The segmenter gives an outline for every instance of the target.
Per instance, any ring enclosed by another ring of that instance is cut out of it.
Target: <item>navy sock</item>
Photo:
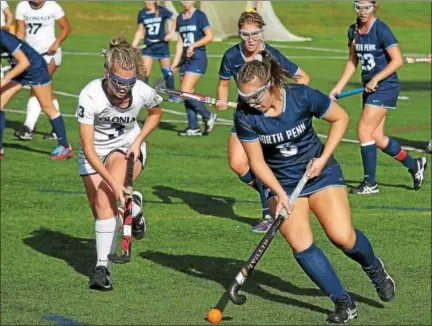
[[[58,142],[60,146],[61,145],[65,147],[69,147],[69,143],[67,139],[64,121],[62,115],[60,115],[55,118],[51,120],[50,121],[55,132],[58,138]]]
[[[3,136],[5,128],[6,120],[5,116],[5,112],[4,111],[0,111],[0,149],[4,148],[3,147],[3,144],[2,139],[3,141]]]
[[[162,70],[162,75],[163,73],[164,78],[167,88],[172,89],[174,89],[174,76],[170,68],[168,67],[164,67],[160,70]]]
[[[247,169],[249,170],[243,175],[239,177],[241,181],[247,184],[252,187],[259,193],[262,207],[262,215],[264,216],[268,214],[270,214],[270,209],[268,205],[267,198],[265,190],[265,188],[260,180],[256,179],[251,169]]]
[[[205,120],[210,118],[211,116],[211,114],[203,103],[194,100],[190,100],[191,104],[193,105],[195,109]]]
[[[339,297],[346,295],[348,295],[346,291],[343,287],[332,265],[322,251],[313,243],[308,249],[298,253],[294,253],[294,256],[300,266],[314,283],[328,296],[334,301]]]
[[[187,117],[190,129],[197,129],[199,128],[198,124],[197,113],[194,106],[193,105],[190,100],[185,100],[184,103],[186,109]]]
[[[370,143],[361,144],[361,152],[362,160],[364,171],[364,181],[365,181],[371,184],[375,184],[376,182],[376,176],[377,154],[377,148],[375,142],[368,142]]]
[[[403,165],[409,169],[413,170],[417,169],[416,168],[415,160],[403,149],[401,147],[400,143],[394,139],[390,137],[389,136],[389,141],[387,145],[382,151],[388,155],[392,157],[403,164]]]
[[[346,256],[357,262],[364,268],[368,268],[379,265],[379,262],[375,255],[371,244],[366,236],[359,230],[355,229],[356,237],[356,241],[353,248],[351,250],[345,251],[343,250]]]

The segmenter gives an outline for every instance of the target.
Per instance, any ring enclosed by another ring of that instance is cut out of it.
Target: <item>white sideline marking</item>
[[[220,118],[216,123],[217,125],[232,126],[233,122],[230,120]],[[162,119],[161,122],[174,123],[182,123],[186,124],[189,122],[185,120]],[[424,150],[423,150],[408,146],[402,146],[402,148],[408,151],[425,152]],[[359,142],[358,140],[348,139],[343,137],[341,141],[347,143],[358,144]],[[186,113],[165,109],[162,110],[166,112],[184,116],[186,115]],[[26,114],[26,111],[21,110],[7,109],[6,112],[9,112],[21,114]],[[63,118],[64,117],[71,118],[76,118],[75,115],[71,114],[62,113]],[[326,139],[328,136],[324,134],[321,134],[317,133],[318,137]],[[199,119],[202,120],[201,116]]]

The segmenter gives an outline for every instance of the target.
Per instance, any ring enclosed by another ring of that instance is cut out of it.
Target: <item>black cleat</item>
[[[91,289],[103,291],[109,291],[113,289],[110,274],[105,266],[97,266],[95,270],[94,275],[90,277],[89,282],[89,288]]]
[[[133,216],[132,223],[132,235],[136,240],[140,240],[141,239],[145,236],[146,232],[146,223],[145,218],[143,214],[143,208],[142,197],[141,193],[134,191],[133,196],[133,204],[138,206],[139,208],[140,206],[140,212],[135,216]]]
[[[425,157],[421,157],[423,158],[415,159],[416,169],[414,170],[409,170],[412,176],[413,180],[413,186],[414,190],[416,190],[420,189],[423,184],[425,177],[425,173],[427,166],[427,161]]]
[[[364,181],[357,186],[350,189],[350,193],[355,194],[365,195],[374,194],[378,194],[379,192],[378,184],[377,183],[373,184],[371,184],[365,181]]]
[[[58,138],[55,132],[54,131],[53,129],[51,132],[43,134],[43,139],[52,140],[58,140]]]
[[[357,313],[356,306],[354,302],[347,294],[336,299],[335,304],[335,310],[329,315],[327,320],[331,323],[344,324],[351,320],[357,318]]]
[[[205,128],[203,134],[205,136],[209,135],[210,133],[213,129],[215,125],[217,118],[217,114],[213,113],[211,113],[211,115],[209,119],[204,121],[205,123]]]
[[[376,258],[379,260],[379,266],[366,269],[364,268],[365,273],[369,276],[377,291],[378,295],[382,301],[387,302],[391,301],[395,296],[395,292],[396,290],[394,281],[389,275],[386,271],[383,263],[379,257]]]
[[[201,130],[199,128],[197,129],[191,129],[189,128],[183,131],[179,131],[178,134],[180,136],[202,136]]]
[[[14,132],[14,135],[21,140],[31,140],[32,138],[33,133],[31,129],[25,125],[22,125],[21,127]]]

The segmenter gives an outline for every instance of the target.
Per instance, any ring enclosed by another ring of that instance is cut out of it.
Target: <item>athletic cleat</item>
[[[335,309],[328,317],[328,322],[333,323],[341,324],[342,323],[346,323],[350,320],[357,318],[357,313],[356,306],[354,302],[347,294],[336,299],[335,304]]]
[[[20,128],[15,131],[14,135],[18,138],[22,140],[31,140],[33,134],[31,129],[25,125],[22,125]]]
[[[206,136],[210,134],[210,133],[213,129],[215,125],[217,118],[217,114],[213,113],[211,113],[211,115],[209,119],[204,121],[205,123],[205,128],[203,134],[204,135]]]
[[[266,233],[272,225],[274,221],[273,222],[273,218],[269,215],[266,216],[266,217],[262,219],[252,228],[252,232],[257,233]]]
[[[89,278],[89,288],[91,289],[103,291],[111,291],[113,288],[111,279],[110,274],[105,266],[97,266],[95,270],[94,275]]]
[[[395,283],[393,279],[389,275],[386,271],[383,263],[379,257],[377,257],[380,263],[378,267],[362,268],[372,281],[377,291],[378,295],[382,301],[387,302],[391,301],[395,296]]]
[[[365,195],[374,194],[378,194],[379,192],[378,184],[377,183],[373,184],[371,184],[365,181],[364,181],[356,187],[350,189],[350,193],[355,194]]]
[[[51,132],[43,134],[43,139],[54,140],[58,140],[58,138],[55,132],[53,131],[51,131]]]
[[[140,240],[141,239],[145,236],[146,232],[146,223],[145,218],[143,214],[142,195],[142,194],[134,190],[133,195],[133,205],[139,207],[139,212],[135,213],[133,208],[132,231],[132,235],[136,240]]]
[[[1,148],[0,151],[0,159],[1,161],[4,157],[4,148]]]
[[[52,151],[51,156],[51,160],[58,160],[56,161],[65,160],[71,158],[73,155],[73,151],[71,145],[68,146],[70,147],[65,147],[61,145],[59,145]]]
[[[432,140],[430,140],[427,146],[426,145],[426,149],[425,152],[431,154],[432,154]]]
[[[201,130],[199,128],[197,129],[191,129],[189,128],[183,131],[179,131],[178,134],[180,136],[202,136]]]
[[[409,170],[412,176],[413,180],[413,184],[414,190],[416,190],[420,189],[424,181],[425,177],[425,173],[427,166],[427,161],[425,157],[421,157],[423,158],[415,159],[416,166],[416,170]]]
[[[174,96],[170,96],[168,100],[171,103],[181,103],[182,101],[182,99],[178,97]]]

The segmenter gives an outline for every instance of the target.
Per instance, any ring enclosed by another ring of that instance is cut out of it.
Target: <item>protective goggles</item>
[[[263,100],[266,92],[270,87],[270,82],[267,83],[267,84],[258,88],[251,93],[249,94],[242,93],[239,88],[238,90],[238,94],[241,99],[246,103],[253,107],[259,106]]]
[[[260,29],[250,32],[241,29],[240,31],[239,29],[239,34],[240,38],[244,41],[255,40],[253,41],[258,41],[263,39],[263,29]]]
[[[373,3],[369,3],[361,4],[357,2],[354,2],[354,10],[357,14],[361,12],[362,12],[365,14],[369,14],[373,12],[374,10],[375,5]]]
[[[129,92],[133,87],[135,84],[137,80],[137,76],[136,74],[132,77],[129,79],[124,79],[110,72],[108,74],[108,79],[110,83],[116,92],[123,93]]]

